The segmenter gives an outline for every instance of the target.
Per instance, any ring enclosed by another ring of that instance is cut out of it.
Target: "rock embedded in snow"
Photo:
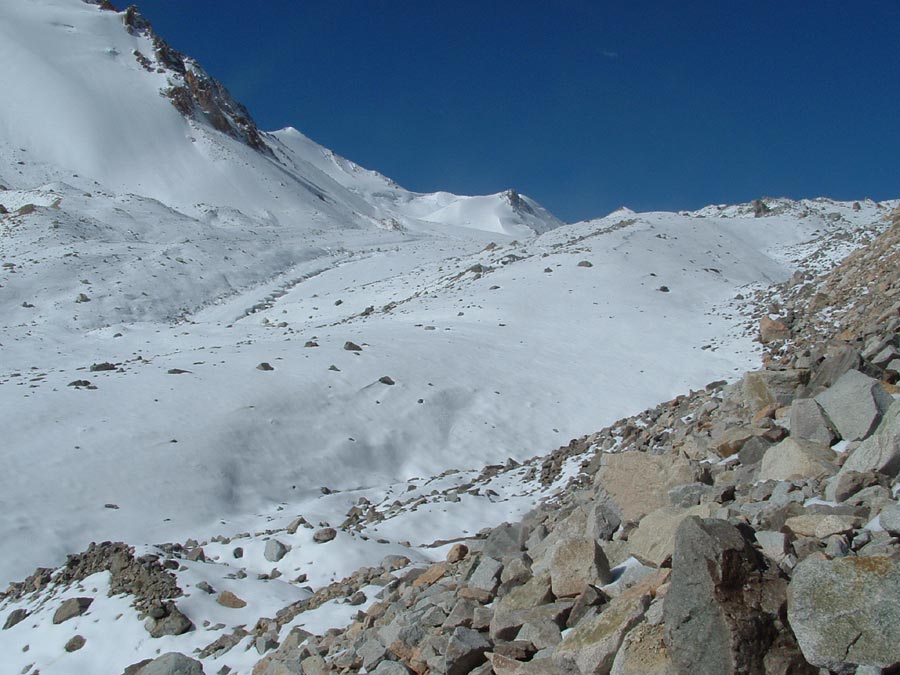
[[[10,612],[5,621],[2,630],[8,630],[19,623],[29,616],[29,612],[23,608],[18,608]]]
[[[396,384],[396,382],[389,376],[385,375],[385,376],[380,377],[378,381],[383,384],[390,386],[392,386]]]
[[[93,603],[93,598],[87,597],[77,597],[67,599],[58,607],[53,616],[53,624],[59,624],[75,617],[83,615]]]
[[[329,527],[318,530],[313,536],[313,541],[320,544],[329,542],[335,539],[337,535],[336,529]]]
[[[358,352],[362,351],[362,347],[351,341],[346,341],[344,344],[343,349],[347,351],[351,351]]]
[[[134,671],[134,675],[205,675],[205,671],[201,662],[177,652],[169,652],[147,662],[141,667],[138,670]]]
[[[75,635],[69,640],[65,644],[64,648],[66,652],[74,652],[79,650],[86,644],[86,640],[83,636],[79,635]]]
[[[256,367],[257,370],[266,371],[272,371],[275,369],[274,368],[270,363],[266,362],[260,362]]]
[[[245,607],[248,603],[230,591],[225,590],[219,593],[216,600],[219,605],[229,608],[238,609]]]
[[[193,624],[172,601],[156,605],[150,612],[150,616],[145,623],[145,628],[153,638],[160,638],[166,636],[182,635],[194,629]]]
[[[269,539],[266,543],[264,554],[265,559],[271,562],[278,562],[285,556],[288,551],[288,549],[286,545],[275,539]]]

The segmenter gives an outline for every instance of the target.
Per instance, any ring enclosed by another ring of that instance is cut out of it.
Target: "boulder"
[[[668,650],[677,672],[707,675],[763,672],[762,661],[767,650],[776,635],[772,619],[744,596],[745,585],[757,575],[762,563],[759,556],[739,530],[725,521],[692,517],[683,520],[677,532],[672,565],[672,582],[664,601],[665,638]]]
[[[890,407],[885,414],[875,434],[869,437],[854,450],[847,459],[841,469],[841,473],[852,471],[862,472],[873,471],[893,476],[897,475],[900,470],[900,400],[896,400]]]
[[[715,509],[713,505],[703,504],[689,508],[685,508],[674,506],[664,507],[653,512],[642,519],[637,529],[630,534],[628,541],[628,550],[629,554],[646,563],[658,567],[664,564],[672,555],[675,547],[676,533],[682,521],[690,516],[711,517]]]
[[[623,521],[638,521],[648,513],[669,504],[668,491],[681,484],[695,482],[699,476],[696,466],[687,460],[676,455],[653,455],[642,452],[624,452],[610,455],[606,459],[606,464],[598,471],[595,483],[599,489],[598,500],[609,504]]]
[[[744,400],[754,416],[768,406],[782,407],[790,404],[800,387],[808,383],[809,379],[809,371],[805,369],[794,369],[779,371],[762,370],[750,372],[745,375],[741,383]]]
[[[792,437],[816,442],[830,446],[836,438],[835,434],[827,418],[818,403],[812,399],[796,399],[792,402],[789,425]]]
[[[599,586],[609,583],[612,579],[608,560],[596,540],[584,538],[568,538],[560,541],[554,550],[551,558],[550,567],[551,589],[557,598],[578,596],[588,585]]]
[[[79,650],[85,646],[86,642],[86,638],[80,635],[76,635],[69,639],[64,646],[65,651],[71,653]]]
[[[814,537],[818,539],[824,539],[835,534],[843,534],[848,533],[861,525],[859,518],[853,516],[826,514],[806,514],[787,518],[783,525],[796,535],[801,536]]]
[[[837,472],[834,462],[836,455],[829,447],[820,443],[789,437],[767,450],[762,460],[758,477],[759,481],[773,480],[778,481],[812,478],[824,478]]]
[[[136,675],[204,675],[204,671],[202,663],[183,654],[175,652],[169,652],[154,659],[136,671]]]
[[[815,390],[832,386],[842,376],[847,372],[860,367],[860,353],[855,349],[846,344],[829,345],[825,354],[824,359],[816,368],[815,373],[810,382],[810,388]]]
[[[843,468],[838,474],[829,480],[825,489],[825,499],[834,502],[842,502],[865,488],[875,485],[886,484],[887,480],[885,476],[872,471],[860,472],[852,470],[845,470]]]
[[[555,650],[554,659],[561,673],[570,661],[575,663],[581,673],[609,673],[616,655],[629,631],[642,620],[656,590],[665,578],[664,573],[645,583],[641,583],[612,600],[600,613],[588,616],[567,633]]]
[[[2,629],[6,631],[19,623],[29,616],[29,612],[23,608],[19,608],[14,610],[7,616]]]
[[[275,539],[269,539],[266,543],[264,554],[265,560],[272,562],[278,562],[285,556],[289,549],[281,542]]]
[[[894,503],[882,510],[879,516],[879,522],[882,528],[893,536],[900,536],[900,504]]]
[[[900,562],[887,557],[845,557],[827,560],[812,556],[803,561],[795,568],[788,590],[788,619],[806,660],[816,666],[837,670],[845,663],[887,668],[900,664]]]
[[[713,439],[711,446],[720,457],[726,458],[738,453],[749,440],[762,433],[763,429],[757,429],[747,426],[729,428]]]
[[[486,539],[482,551],[483,555],[498,559],[502,559],[508,555],[523,550],[525,538],[525,528],[520,524],[503,523],[492,530]]]
[[[790,330],[787,325],[781,321],[773,319],[768,316],[763,316],[759,325],[760,341],[764,344],[780,340],[786,340],[790,338],[791,334]]]
[[[409,675],[412,671],[402,664],[396,661],[386,661],[386,660],[379,663],[379,664],[374,670],[370,671],[372,675]]]
[[[638,625],[627,634],[615,657],[611,670],[611,675],[669,675],[675,671],[664,642],[664,627],[661,623],[652,627],[645,622]]]
[[[163,606],[158,608],[160,616],[151,616],[145,624],[145,628],[153,638],[160,638],[169,635],[181,635],[193,629],[193,624],[177,607],[174,603],[169,602]]]
[[[68,598],[59,606],[55,612],[52,620],[53,624],[59,624],[70,619],[81,615],[85,613],[93,602],[93,598],[85,597]]]
[[[313,536],[313,541],[316,543],[326,543],[335,539],[337,535],[336,529],[329,527],[318,530]]]
[[[852,441],[866,439],[876,428],[893,401],[892,397],[884,390],[879,381],[865,375],[857,370],[849,370],[831,387],[815,397],[815,401],[821,406],[831,423],[844,440]]]
[[[221,591],[216,599],[218,604],[228,608],[238,609],[245,607],[247,603],[242,599],[230,591]]]
[[[468,586],[492,594],[496,589],[499,584],[499,577],[503,567],[502,563],[490,557],[482,557],[480,561],[474,569],[467,582]]]
[[[491,647],[491,643],[480,632],[464,627],[457,627],[453,632],[449,640],[444,658],[444,670],[447,675],[465,675],[487,660],[485,654]]]

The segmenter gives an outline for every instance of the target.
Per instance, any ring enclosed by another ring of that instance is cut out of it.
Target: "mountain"
[[[320,147],[291,128],[271,134],[260,130],[247,110],[192,59],[172,49],[133,7],[119,14],[109,4],[59,0],[37,2],[7,3],[0,9],[3,68],[0,78],[5,104],[0,111],[0,156],[4,161],[0,182],[10,185],[62,182],[90,192],[100,186],[118,194],[135,194],[154,199],[191,216],[201,216],[203,203],[240,210],[249,218],[299,229],[387,226],[430,230],[436,225],[464,227],[520,236],[558,226],[561,222],[531,200],[512,191],[486,197],[461,197],[444,193],[429,195],[412,193]]]
[[[246,673],[294,628],[322,634],[348,624],[402,568],[444,559],[451,544],[566,499],[570,480],[585,480],[581,464],[651,427],[642,411],[684,394],[703,410],[651,420],[654,440],[717,409],[724,386],[759,364],[759,317],[793,321],[781,302],[795,288],[813,293],[817,277],[885,231],[897,202],[766,199],[677,213],[618,210],[604,217],[567,225],[514,189],[482,197],[415,193],[322,147],[293,128],[268,132],[192,59],[171,49],[134,8],[118,13],[106,2],[36,0],[0,3],[0,429],[0,543],[0,581],[29,578],[0,597],[0,619],[29,617],[0,631],[0,649],[15,672],[114,672],[166,650],[203,654],[206,670]],[[68,610],[88,613],[54,624],[56,606],[69,599]],[[282,617],[273,639],[261,617]],[[156,639],[158,624],[186,631]],[[89,610],[75,598],[93,597]]]

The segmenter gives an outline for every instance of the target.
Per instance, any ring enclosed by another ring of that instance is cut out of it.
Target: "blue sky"
[[[160,34],[175,47],[195,57],[242,101],[265,130],[292,125],[329,148],[414,190],[483,194],[514,186],[568,221],[603,215],[622,204],[638,210],[696,208],[709,203],[748,201],[759,196],[862,198],[900,198],[900,4],[894,0],[698,1],[481,1],[269,0],[265,2],[144,0],[138,4]]]

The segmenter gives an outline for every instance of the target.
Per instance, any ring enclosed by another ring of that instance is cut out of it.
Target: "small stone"
[[[380,377],[378,381],[383,384],[390,386],[392,386],[396,384],[394,380],[389,376],[385,375],[385,376]]]
[[[362,347],[351,341],[346,341],[343,347],[344,350],[358,352],[362,351]]]
[[[267,362],[260,362],[256,367],[257,370],[266,371],[273,371],[274,367],[270,364]]]

